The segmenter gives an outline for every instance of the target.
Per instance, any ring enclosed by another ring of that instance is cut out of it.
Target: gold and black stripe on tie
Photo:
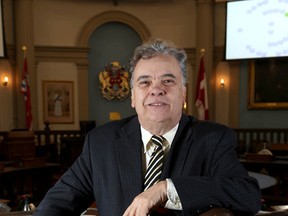
[[[164,159],[163,143],[164,139],[162,136],[159,136],[153,135],[151,139],[152,141],[156,146],[155,150],[154,151],[151,156],[151,158],[148,164],[147,170],[145,176],[144,186],[144,190],[146,190],[151,186],[158,182],[162,171]]]

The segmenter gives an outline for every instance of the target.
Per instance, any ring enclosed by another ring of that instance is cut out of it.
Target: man
[[[235,150],[237,143],[233,130],[221,125],[211,122],[199,121],[182,113],[182,109],[186,93],[186,55],[184,50],[177,48],[171,43],[160,40],[152,40],[136,49],[130,66],[131,78],[131,105],[136,109],[137,115],[101,126],[93,130],[87,135],[82,154],[49,192],[37,208],[36,215],[79,215],[95,200],[100,216],[116,216],[120,215],[129,216],[164,215],[196,215],[215,207],[223,207],[244,215],[256,213],[260,208],[260,190],[256,180],[250,177],[238,160]],[[148,169],[153,169],[154,176],[148,176]],[[150,168],[155,161],[157,170]],[[153,135],[153,141],[150,140]]]

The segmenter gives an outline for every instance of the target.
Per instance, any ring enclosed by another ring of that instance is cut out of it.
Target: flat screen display
[[[288,0],[244,0],[240,1],[233,1],[227,2],[226,21],[226,31],[225,56],[226,60],[247,59],[278,57],[284,57],[288,56]]]

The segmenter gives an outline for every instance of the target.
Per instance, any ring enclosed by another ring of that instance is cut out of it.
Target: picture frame
[[[42,81],[43,97],[44,120],[44,122],[47,121],[52,124],[69,123],[73,123],[74,121],[74,81]]]
[[[288,109],[288,58],[266,58],[268,59],[250,60],[249,78],[249,82],[248,109]]]

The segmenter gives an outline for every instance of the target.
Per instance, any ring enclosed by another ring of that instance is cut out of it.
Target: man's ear
[[[187,86],[183,87],[183,94],[182,92],[183,100],[183,105],[186,101],[187,87],[185,87]]]
[[[134,108],[135,108],[134,99],[134,95],[132,90],[131,93],[131,107]]]

